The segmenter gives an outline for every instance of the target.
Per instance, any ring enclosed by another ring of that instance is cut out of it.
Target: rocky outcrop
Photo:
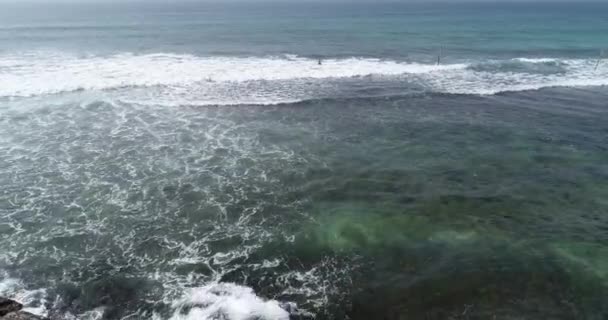
[[[23,305],[15,301],[8,299],[0,297],[0,320],[45,320],[45,318],[40,317],[30,313],[22,311]]]
[[[9,299],[4,298],[0,297],[0,317],[3,317],[8,314],[11,313],[21,310],[23,306],[21,304]]]

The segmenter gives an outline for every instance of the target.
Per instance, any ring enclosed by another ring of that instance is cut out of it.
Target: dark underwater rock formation
[[[0,320],[45,320],[45,318],[40,317],[30,313],[22,311],[23,305],[17,302],[10,299],[0,297]]]
[[[4,298],[0,297],[0,317],[2,317],[10,313],[15,312],[21,310],[23,306],[21,304],[9,299]]]

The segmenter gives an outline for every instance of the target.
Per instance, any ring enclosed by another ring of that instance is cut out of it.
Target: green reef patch
[[[312,221],[302,230],[293,243],[297,255],[304,255],[308,261],[328,256],[356,257],[357,264],[347,265],[352,278],[352,285],[344,290],[350,292],[350,301],[343,306],[351,319],[391,319],[602,319],[608,314],[605,302],[608,297],[608,248],[602,245],[572,240],[557,242],[552,239],[519,236],[515,218],[506,218],[503,224],[484,218],[482,212],[504,202],[485,199],[468,200],[463,198],[455,197],[408,208],[386,204],[372,205],[360,202],[340,203],[326,203],[317,207]],[[501,214],[512,216],[517,214],[503,208]],[[496,211],[487,214],[496,217]]]

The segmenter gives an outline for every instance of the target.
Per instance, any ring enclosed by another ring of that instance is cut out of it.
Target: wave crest
[[[557,86],[597,86],[608,85],[608,66],[602,65],[596,69],[596,60],[541,58],[536,59],[522,58],[437,65],[366,58],[326,59],[321,66],[316,60],[290,55],[279,57],[202,57],[191,55],[161,53],[144,55],[122,54],[107,56],[88,56],[80,57],[64,54],[31,53],[19,55],[0,55],[0,97],[28,97],[61,93],[91,91],[103,93],[128,102],[176,105],[191,104],[204,105],[271,104],[294,102],[309,99],[357,95],[347,88],[355,87],[366,89],[373,80],[381,79],[384,83],[374,83],[371,91],[383,93],[386,88],[399,92],[414,87],[433,92],[461,94],[494,94],[507,91],[531,90]]]
[[[194,289],[188,294],[181,299],[173,303],[172,307],[175,311],[169,320],[217,320],[221,319],[228,320],[248,320],[252,319],[265,320],[289,320],[289,313],[279,306],[279,302],[272,300],[264,300],[256,295],[251,288],[241,286],[229,283],[217,283]],[[157,320],[161,319],[160,315],[155,315],[152,319]]]

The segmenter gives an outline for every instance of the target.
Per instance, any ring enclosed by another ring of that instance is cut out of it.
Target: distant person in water
[[[318,60],[318,65],[322,65],[322,60],[320,57]]]

